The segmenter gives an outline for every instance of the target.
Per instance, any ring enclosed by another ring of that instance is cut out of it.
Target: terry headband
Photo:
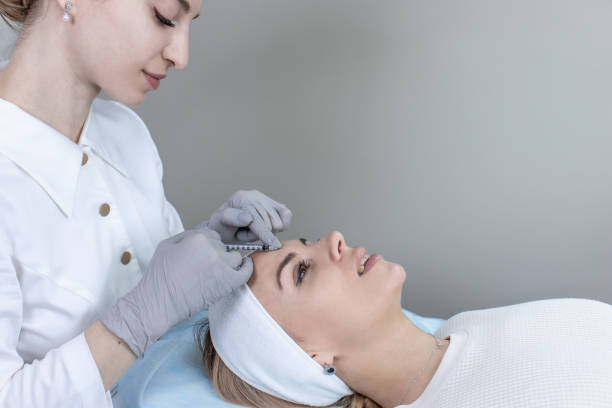
[[[271,395],[293,402],[312,405],[330,405],[344,396],[354,393],[337,375],[327,375],[323,367],[308,355],[280,326],[268,313],[249,288],[247,284],[243,284],[229,295],[210,306],[208,314],[211,337],[217,352],[229,369],[248,384]]]

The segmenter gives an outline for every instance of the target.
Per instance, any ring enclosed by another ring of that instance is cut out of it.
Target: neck
[[[79,80],[79,75],[73,68],[73,64],[67,56],[68,52],[62,47],[69,42],[62,39],[66,31],[49,27],[45,18],[32,26],[26,38],[20,36],[9,63],[0,76],[0,98],[13,103],[77,143],[83,126],[94,98],[101,90],[94,85]],[[62,21],[61,16],[54,21]]]
[[[355,350],[338,359],[338,373],[350,388],[375,401],[384,408],[396,407],[405,395],[403,403],[407,404],[416,400],[426,388],[436,371],[449,344],[449,340],[439,339],[443,346],[440,350],[436,350],[436,343],[433,337],[418,328],[401,311],[384,324],[382,329],[377,330],[377,336],[365,344],[356,345]],[[425,369],[420,371],[432,355]],[[418,380],[413,381],[418,376]]]

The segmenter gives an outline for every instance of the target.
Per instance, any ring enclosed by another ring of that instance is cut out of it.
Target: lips
[[[146,71],[144,71],[144,72],[153,77],[160,80],[165,78],[168,75],[162,74],[153,74]]]
[[[152,87],[152,88],[156,90],[159,86],[159,84],[160,80],[166,77],[166,75],[161,75],[151,74],[143,70],[145,77],[149,83]]]
[[[364,266],[364,271],[362,275],[362,276],[366,274],[370,269],[372,269],[377,262],[382,259],[381,255],[377,253],[371,255],[370,256]]]
[[[376,253],[369,255],[363,267],[364,267],[363,272],[361,272],[361,263],[367,254],[366,250],[362,247],[358,247],[353,251],[355,255],[355,263],[357,275],[360,277],[364,276],[367,272],[373,268],[377,262],[383,259],[383,258],[380,254]]]

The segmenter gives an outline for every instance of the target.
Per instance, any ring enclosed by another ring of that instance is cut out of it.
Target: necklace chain
[[[435,351],[438,350],[442,349],[443,345],[439,340],[439,339],[431,334],[429,335],[433,338],[436,343],[435,347],[431,352],[428,359],[417,375],[412,379],[407,390],[405,392],[399,404],[400,405],[402,405],[410,390],[414,384],[423,372],[429,363]]]

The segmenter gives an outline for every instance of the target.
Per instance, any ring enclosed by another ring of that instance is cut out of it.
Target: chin
[[[145,99],[146,95],[146,91],[135,90],[128,92],[125,90],[103,89],[104,93],[110,97],[110,98],[128,106],[133,107],[141,104]]]
[[[387,313],[395,313],[402,310],[402,295],[403,287],[406,277],[406,273],[404,269],[401,265],[393,263],[389,263],[387,271],[387,275],[385,281],[386,284],[384,289],[385,293],[384,297],[387,299]]]
[[[402,306],[401,304],[402,298],[403,285],[406,279],[406,271],[401,265],[397,264],[392,264],[392,272],[390,280],[392,285],[391,292],[392,290],[391,298],[395,300],[395,306],[401,310]]]
[[[385,269],[384,271],[378,271],[384,273],[384,278],[380,280],[383,286],[382,290],[389,299],[401,299],[401,294],[402,290],[406,277],[406,273],[404,269],[401,265],[394,263],[390,262],[386,262]]]
[[[140,105],[145,99],[145,95],[147,95],[143,92],[144,93],[135,93],[131,95],[127,96],[125,96],[122,98],[112,98],[122,103],[131,107],[134,107]]]
[[[406,272],[404,268],[399,264],[393,263],[389,263],[389,272],[388,279],[393,288],[399,288],[400,292],[406,278]]]

